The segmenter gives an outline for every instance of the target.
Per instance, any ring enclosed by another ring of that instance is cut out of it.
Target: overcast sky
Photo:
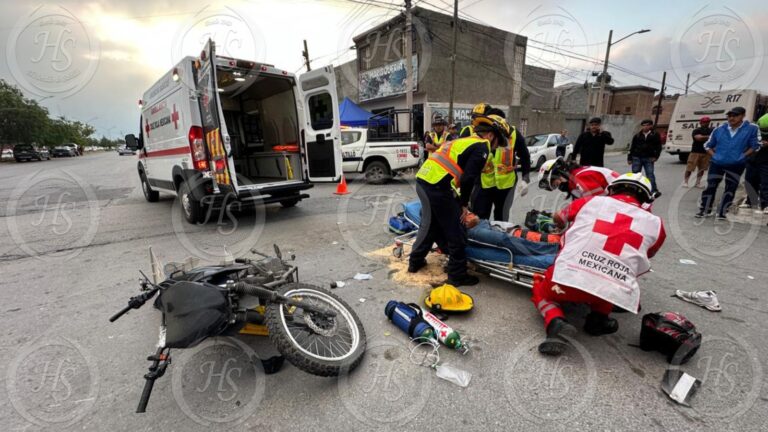
[[[41,101],[53,114],[88,122],[97,128],[97,134],[115,137],[138,130],[138,99],[145,90],[184,55],[197,55],[207,35],[213,35],[220,50],[235,57],[266,62],[291,72],[302,71],[302,40],[307,38],[313,67],[352,59],[352,36],[397,14],[402,2],[391,0],[348,0],[213,1],[113,0],[89,1],[27,2],[0,0],[1,78],[18,85],[29,96]],[[650,0],[639,2],[574,1],[553,2],[493,0],[459,0],[462,17],[530,37],[527,63],[557,70],[557,84],[570,81],[583,82],[593,71],[601,69],[609,30],[614,29],[614,41],[637,30],[648,28],[652,32],[635,35],[611,47],[611,72],[617,85],[643,84],[659,88],[662,72],[668,71],[668,93],[681,92],[689,72],[695,92],[720,88],[755,88],[768,94],[768,70],[765,58],[768,47],[768,14],[763,1],[752,0],[737,2],[664,1]],[[450,0],[413,0],[416,5],[433,9],[449,9]],[[503,64],[503,59],[488,59],[489,64]]]

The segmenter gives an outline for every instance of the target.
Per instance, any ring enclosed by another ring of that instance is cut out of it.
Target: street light
[[[689,94],[688,93],[690,76],[692,74],[688,73],[687,75],[685,87],[685,95]],[[690,87],[693,87],[694,84],[700,80],[711,76],[709,74],[698,77],[694,82],[690,84]]]
[[[608,40],[602,74],[600,77],[600,85],[599,98],[595,106],[595,114],[599,114],[602,109],[602,103],[606,79],[610,53],[611,46],[616,44],[636,34],[646,33],[652,31],[649,29],[641,29],[625,36],[614,42],[612,42],[612,38],[613,30],[610,30]]]

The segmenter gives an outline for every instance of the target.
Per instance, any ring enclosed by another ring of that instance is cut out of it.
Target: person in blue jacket
[[[695,217],[700,218],[711,216],[717,189],[721,180],[725,179],[725,189],[717,209],[717,220],[726,220],[726,213],[731,205],[749,156],[760,148],[758,127],[744,119],[746,111],[743,107],[734,107],[726,113],[727,121],[716,128],[712,133],[704,146],[706,150],[712,157],[707,179],[707,187],[702,193],[699,210]]]

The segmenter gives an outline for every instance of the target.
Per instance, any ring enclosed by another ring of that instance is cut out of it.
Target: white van
[[[692,146],[692,131],[699,126],[699,119],[703,116],[711,117],[711,127],[716,127],[726,121],[726,112],[733,107],[741,106],[746,109],[746,119],[754,121],[761,116],[765,109],[765,97],[760,95],[757,90],[730,90],[699,93],[680,96],[677,101],[669,125],[665,150],[670,154],[677,154],[681,162],[686,162]]]
[[[150,202],[158,201],[158,192],[177,194],[185,217],[190,223],[204,222],[205,208],[222,206],[233,200],[246,204],[278,202],[289,208],[308,196],[304,191],[312,187],[311,181],[336,181],[341,177],[342,165],[338,102],[333,67],[325,67],[308,72],[299,77],[269,65],[215,55],[215,44],[210,39],[198,58],[186,57],[143,94],[141,102],[140,135],[126,135],[126,146],[139,149],[138,171],[145,197]]]

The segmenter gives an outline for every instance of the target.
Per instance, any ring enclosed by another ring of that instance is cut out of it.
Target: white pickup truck
[[[410,168],[418,167],[421,156],[421,148],[417,141],[394,141],[390,140],[382,141],[369,137],[368,128],[342,127],[341,134],[343,163],[342,168],[344,173],[364,173],[366,181],[373,184],[382,184],[388,181],[397,173]]]

